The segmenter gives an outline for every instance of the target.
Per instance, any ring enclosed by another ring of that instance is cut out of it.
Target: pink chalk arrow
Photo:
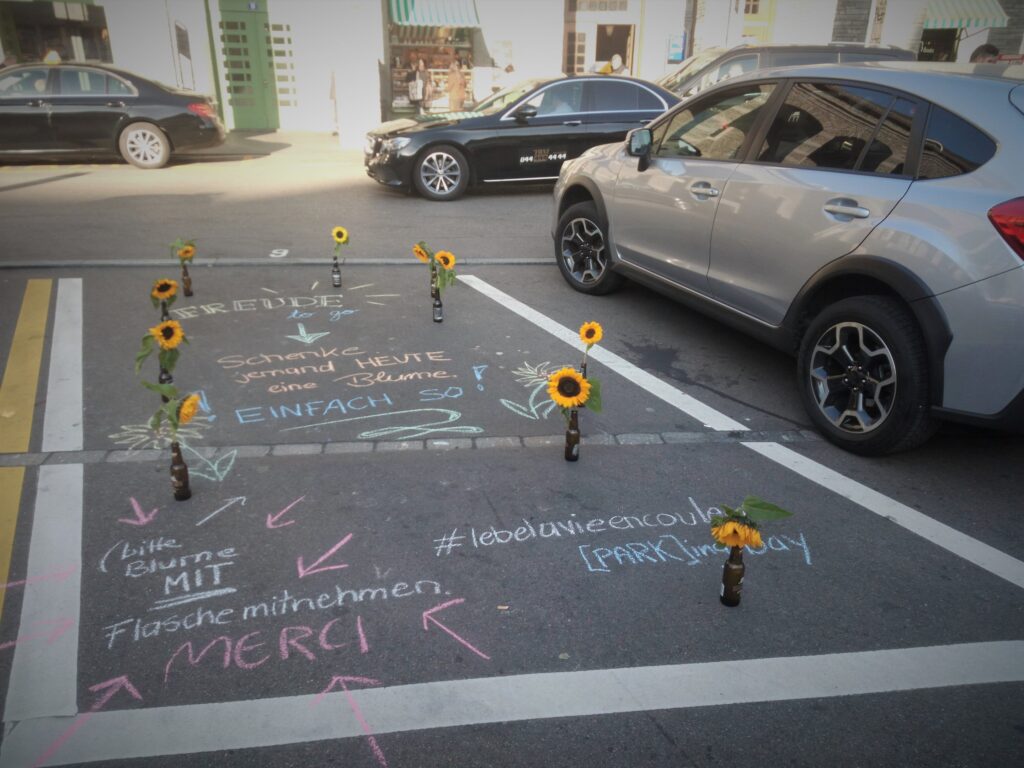
[[[32,583],[51,581],[62,581],[67,578],[78,569],[77,564],[73,564],[62,570],[27,579],[9,582],[4,584],[0,584],[0,590],[15,587],[23,586]]]
[[[42,632],[20,636],[15,640],[0,644],[0,650],[5,650],[16,645],[34,640],[45,639],[48,644],[52,644],[69,630],[76,623],[74,619],[66,618],[64,619],[33,622],[31,626],[35,626],[51,624],[56,626],[48,632]]]
[[[483,653],[457,634],[437,620],[432,614],[443,610],[453,605],[457,605],[465,602],[465,598],[458,598],[439,605],[433,608],[423,612],[422,616],[424,632],[429,630],[428,621],[432,623],[455,639],[458,642],[485,660],[490,660],[490,657]]]
[[[350,533],[331,548],[311,565],[307,568],[304,563],[303,557],[299,556],[297,560],[297,568],[299,577],[302,578],[315,573],[332,570],[347,568],[349,564],[345,563],[330,565],[320,565],[326,560],[346,544],[354,535]]]
[[[33,764],[33,768],[37,768],[49,762],[51,758],[74,734],[86,724],[93,715],[103,708],[114,695],[123,689],[136,699],[142,702],[142,697],[126,676],[122,676],[91,686],[89,690],[94,692],[105,691],[94,703],[90,710],[75,717],[72,723],[47,749]]]
[[[288,512],[300,502],[304,500],[305,494],[292,502],[284,508],[274,515],[267,514],[266,528],[270,529],[282,528],[297,522],[293,520],[278,523],[279,518]]]
[[[362,713],[357,703],[351,694],[348,683],[356,683],[362,685],[380,685],[380,681],[371,678],[352,676],[335,676],[324,690],[311,702],[311,706],[316,706],[329,693],[337,687],[342,688],[353,714],[363,731],[378,763],[383,768],[387,768],[387,763],[384,755],[376,740],[371,728]]]
[[[147,515],[144,511],[139,503],[134,497],[130,497],[131,502],[135,516],[135,518],[119,518],[118,522],[136,526],[144,526],[153,521],[160,508],[155,508]]]

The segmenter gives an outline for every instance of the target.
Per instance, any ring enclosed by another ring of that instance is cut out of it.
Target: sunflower
[[[711,531],[714,538],[721,544],[731,547],[749,546],[758,548],[764,545],[759,533],[755,528],[733,520],[727,520],[721,524],[712,527]]]
[[[435,258],[445,270],[450,270],[454,267],[456,260],[454,255],[447,251],[440,251],[436,253]]]
[[[163,301],[176,297],[178,284],[174,279],[159,279],[154,282],[151,292],[151,296],[154,300]]]
[[[181,404],[178,413],[178,421],[180,425],[184,425],[190,423],[194,417],[197,411],[199,405],[200,399],[199,395],[193,394],[184,399]]]
[[[170,320],[161,323],[154,327],[150,328],[150,333],[157,341],[161,349],[166,350],[172,350],[177,348],[185,338],[183,330],[180,324],[174,320]]]
[[[430,262],[430,258],[426,251],[418,244],[414,244],[412,248],[413,253],[421,262],[426,263]]]
[[[195,247],[191,245],[185,245],[177,251],[178,258],[182,261],[192,261],[195,255],[196,251]]]
[[[349,237],[348,232],[343,226],[335,226],[332,231],[332,236],[335,242],[339,244],[347,244]]]
[[[580,329],[579,334],[581,341],[588,345],[594,345],[601,341],[603,337],[603,330],[600,324],[592,321],[583,324]]]
[[[559,406],[563,408],[574,408],[585,404],[589,397],[592,384],[574,369],[566,367],[551,375],[548,379],[548,392],[552,400]]]

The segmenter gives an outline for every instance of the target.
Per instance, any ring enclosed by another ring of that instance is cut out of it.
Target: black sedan
[[[203,96],[166,87],[122,70],[90,64],[29,64],[0,69],[0,157],[57,157],[119,154],[127,161],[141,168],[159,168],[166,164],[172,153],[180,150],[220,145],[224,140],[224,128],[211,101]]]
[[[648,122],[679,101],[676,95],[645,81],[621,77],[585,76],[527,81],[483,101],[471,112],[419,116],[385,123],[368,134],[365,155],[366,173],[384,185],[401,189],[413,188],[430,200],[455,200],[473,183],[555,181],[563,161],[577,157],[592,146],[622,141],[627,131]]]

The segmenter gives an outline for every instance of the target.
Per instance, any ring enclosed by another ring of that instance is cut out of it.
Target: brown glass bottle
[[[185,297],[189,297],[193,296],[192,285],[192,281],[186,264],[184,262],[181,264],[182,270],[183,289]]]
[[[570,412],[568,427],[565,434],[566,443],[565,448],[564,457],[566,461],[577,461],[579,457],[580,433],[578,422],[578,413],[576,409],[572,409]]]
[[[742,558],[742,548],[734,546],[730,549],[730,554],[723,568],[722,585],[720,596],[721,604],[731,607],[739,606],[745,568]]]
[[[342,281],[340,269],[337,259],[337,257],[335,257],[332,268],[332,286],[335,288],[342,288]]]
[[[189,499],[191,495],[189,480],[188,470],[182,455],[180,445],[177,441],[171,443],[172,457],[172,461],[170,470],[172,486],[175,500],[182,501]]]

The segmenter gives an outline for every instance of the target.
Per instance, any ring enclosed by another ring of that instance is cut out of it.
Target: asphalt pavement
[[[241,136],[221,152],[149,173],[115,164],[0,167],[0,357],[6,364],[0,395],[0,596],[0,683],[5,693],[0,765],[266,765],[516,766],[973,765],[1015,762],[1024,751],[1019,702],[1024,691],[1024,543],[1014,502],[1024,444],[1018,437],[948,426],[918,451],[880,459],[854,458],[814,434],[795,394],[793,360],[634,284],[600,299],[573,292],[557,274],[550,242],[550,190],[488,190],[445,205],[395,194],[362,175],[360,156],[335,149],[331,136]],[[139,383],[157,376],[155,359],[131,371],[140,337],[159,319],[147,296],[153,279],[176,274],[164,244],[181,235],[198,239],[193,298],[180,297],[170,310],[189,336],[173,376],[178,387],[202,395],[198,418],[181,433],[193,498],[172,500],[167,440],[145,427],[159,399]],[[727,609],[718,600],[724,552],[709,537],[709,516],[753,493],[794,512],[765,528],[765,547],[747,551],[742,603]],[[593,319],[605,328],[587,368],[602,384],[604,409],[582,412],[580,461],[563,460],[565,422],[543,393],[546,373],[582,359],[575,329]],[[419,239],[457,254],[459,281],[444,293],[445,322],[432,323],[427,271],[408,250]],[[340,290],[330,286],[330,228],[341,223],[353,236]]]

